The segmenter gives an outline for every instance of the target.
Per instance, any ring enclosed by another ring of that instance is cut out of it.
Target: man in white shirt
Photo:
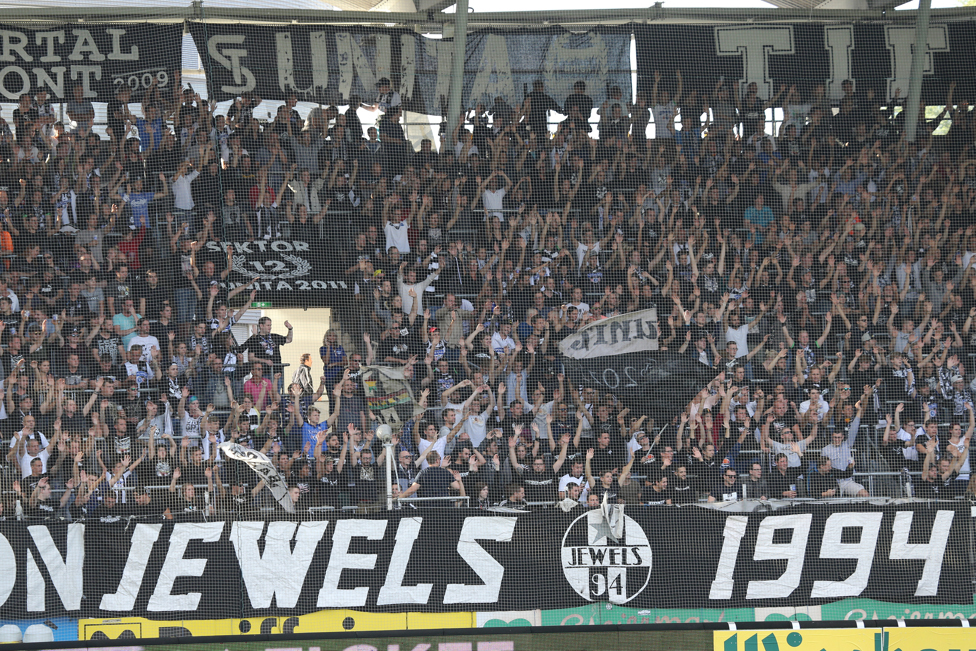
[[[177,170],[171,185],[174,198],[174,206],[176,210],[186,212],[192,211],[195,205],[192,197],[191,184],[199,175],[198,171],[194,169],[191,172],[192,164],[188,161],[183,161]]]
[[[46,447],[42,449],[40,438],[29,438],[23,431],[15,433],[13,443],[7,457],[10,462],[16,461],[20,466],[22,478],[29,476],[31,472],[31,463],[36,459],[40,459],[42,466],[41,470],[42,474],[47,472],[47,462],[51,452],[56,448],[61,432],[55,428],[55,433]]]
[[[483,207],[486,213],[486,219],[496,218],[500,221],[505,222],[505,217],[502,211],[504,199],[506,195],[512,187],[512,183],[509,177],[501,170],[496,170],[483,181],[479,181],[478,194],[481,195]],[[504,177],[504,187],[498,179],[499,176]]]
[[[138,334],[130,339],[126,350],[130,350],[133,346],[138,345],[142,347],[142,354],[140,359],[148,364],[152,361],[152,349],[161,350],[160,344],[157,338],[149,333],[151,325],[149,320],[143,316],[138,322]]]
[[[581,457],[574,460],[568,473],[560,477],[558,488],[560,499],[564,499],[567,495],[567,487],[569,483],[577,483],[581,488],[581,493],[579,501],[584,504],[586,504],[589,486],[588,483],[584,478],[584,463]]]
[[[404,275],[404,269],[407,263],[401,263],[397,276],[397,291],[401,298],[403,314],[410,314],[412,310],[414,299],[420,302],[417,308],[417,315],[424,315],[424,310],[423,298],[427,287],[439,276],[439,269],[435,270],[426,277],[423,281],[417,282],[416,273],[416,269],[410,268]],[[413,293],[411,296],[411,289]]]
[[[572,295],[572,301],[568,304],[577,309],[577,320],[581,319],[585,314],[590,311],[590,307],[588,303],[583,302],[583,291],[581,287],[574,287]]]
[[[804,414],[812,409],[816,412],[815,418],[816,422],[821,422],[829,410],[829,404],[821,398],[819,389],[812,387],[809,391],[809,399],[800,403],[799,413]]]
[[[501,324],[499,330],[492,335],[491,341],[493,350],[499,355],[508,354],[514,351],[517,346],[511,336],[512,325],[506,322]]]

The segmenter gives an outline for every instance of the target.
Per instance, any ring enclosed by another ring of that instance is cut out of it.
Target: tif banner
[[[616,395],[626,402],[639,399],[644,407],[650,400],[650,409],[662,423],[667,420],[670,414],[680,412],[686,404],[714,378],[717,371],[699,362],[693,356],[670,351],[660,351],[658,344],[659,330],[656,307],[596,321],[588,324],[560,342],[559,348],[566,373],[574,384],[591,386]]]
[[[73,24],[44,24],[42,28],[28,29],[20,25],[0,25],[3,42],[3,67],[0,71],[0,93],[6,101],[17,101],[22,94],[33,95],[43,90],[51,101],[66,101],[73,98],[72,87],[82,85],[84,101],[109,102],[123,85],[132,89],[132,101],[139,101],[154,82],[162,94],[169,96],[182,66],[181,53],[182,25],[136,23],[114,24]]]
[[[843,81],[852,79],[857,96],[864,97],[869,89],[884,103],[894,98],[898,88],[902,100],[907,96],[915,34],[915,23],[896,23],[886,24],[863,22],[849,24],[805,22],[793,23],[697,25],[655,24],[633,26],[637,54],[638,92],[646,92],[649,102],[655,79],[654,71],[661,72],[663,87],[672,91],[676,89],[675,72],[681,70],[684,80],[684,99],[692,89],[710,96],[717,82],[724,79],[726,87],[737,81],[743,91],[748,84],[756,82],[758,99],[765,101],[773,97],[784,83],[787,88],[795,84],[803,99],[792,103],[796,113],[809,113],[812,89],[823,84],[826,100],[836,103],[844,96]],[[930,24],[924,64],[923,99],[929,104],[944,104],[951,80],[957,81],[956,98],[971,97],[976,86],[972,77],[966,71],[966,56],[976,39],[976,26],[971,21]],[[734,90],[726,100],[735,103]],[[782,106],[782,96],[775,105]]]
[[[389,425],[394,432],[399,432],[407,420],[424,412],[424,408],[417,401],[412,391],[409,379],[403,375],[404,367],[394,367],[369,366],[364,367],[361,378],[368,411],[381,423]]]
[[[143,617],[155,620],[246,618],[299,616],[327,609],[357,609],[369,612],[457,612],[576,608],[590,604],[636,608],[771,608],[817,604],[855,597],[932,604],[964,603],[972,599],[968,503],[941,502],[885,506],[804,504],[769,512],[731,515],[699,507],[638,507],[625,511],[623,531],[615,538],[597,511],[496,513],[464,509],[437,509],[370,515],[334,513],[326,519],[255,521],[133,521],[36,524],[0,521],[0,620],[66,616],[96,618]]]
[[[203,61],[211,98],[221,102],[249,92],[266,99],[284,100],[293,92],[299,100],[323,103],[345,104],[351,96],[370,104],[377,96],[377,81],[387,77],[408,110],[435,115],[443,114],[449,92],[453,53],[453,39],[429,39],[408,30],[325,26],[265,26],[241,24],[214,24],[189,21],[189,28]],[[500,97],[512,107],[521,102],[535,80],[544,80],[547,91],[561,107],[576,81],[584,81],[596,107],[606,99],[608,87],[619,86],[624,98],[631,97],[630,54],[631,29],[599,28],[579,34],[559,29],[472,32],[467,38],[462,103],[470,109],[480,102],[491,108]]]
[[[249,288],[258,290],[256,301],[270,301],[274,307],[337,307],[353,297],[352,284],[346,282],[347,277],[339,271],[334,260],[329,260],[321,243],[282,238],[268,240],[259,238],[252,241],[208,241],[204,249],[212,256],[222,258],[227,255],[227,250],[232,249],[232,270],[227,280],[228,289],[252,282]]]

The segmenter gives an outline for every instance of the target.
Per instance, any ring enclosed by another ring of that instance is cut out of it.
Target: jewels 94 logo
[[[567,530],[563,538],[561,550],[562,569],[568,582],[577,593],[589,601],[606,601],[616,604],[627,603],[643,591],[648,584],[652,565],[652,553],[646,533],[636,521],[624,515],[622,534],[616,537],[600,509],[594,509],[577,518]]]

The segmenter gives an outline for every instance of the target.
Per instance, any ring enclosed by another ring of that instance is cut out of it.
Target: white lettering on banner
[[[30,89],[30,81],[26,71],[22,68],[15,66],[6,66],[0,70],[0,92],[9,99],[17,99],[21,95],[28,93]],[[7,89],[7,76],[13,74],[20,78],[21,82],[20,90],[15,92]]]
[[[233,522],[231,530],[230,539],[234,547],[252,608],[270,608],[274,597],[278,608],[294,608],[299,599],[308,569],[314,557],[316,549],[327,529],[329,520],[301,522],[275,521],[267,523],[263,554],[259,552],[258,541],[265,529],[265,523],[259,521]],[[294,550],[290,545],[294,539]],[[281,568],[289,568],[286,573]]]
[[[16,583],[17,575],[17,571],[5,571],[0,573],[0,608],[4,605],[12,592]],[[7,568],[16,568],[17,564],[17,560],[12,547],[5,536],[0,535],[0,567]]]
[[[658,350],[658,314],[655,307],[647,310],[632,312],[595,322],[582,328],[559,343],[559,349],[562,354],[573,359],[582,359]],[[635,383],[637,378],[628,378]]]
[[[174,525],[170,537],[168,551],[153,593],[148,602],[147,610],[152,612],[167,611],[195,611],[202,596],[200,592],[191,592],[184,595],[172,595],[172,590],[177,579],[182,576],[201,577],[206,567],[207,558],[184,558],[186,547],[193,539],[205,542],[218,542],[224,527],[223,522],[210,523],[178,523]]]
[[[860,595],[867,586],[873,564],[874,554],[883,515],[881,512],[842,512],[831,514],[824,526],[824,531],[821,541],[820,558],[841,559],[856,559],[857,563],[854,570],[845,581],[814,581],[811,593],[811,598],[836,598]],[[851,529],[860,529],[859,541],[853,543],[841,542],[844,528]]]
[[[142,583],[152,550],[162,528],[162,524],[154,524],[138,523],[133,531],[128,554],[126,562],[118,588],[114,594],[103,594],[99,608],[106,611],[132,611]]]
[[[275,33],[277,67],[278,71],[278,87],[284,93],[296,92],[301,93],[315,93],[316,89],[327,89],[329,77],[326,32],[317,31],[309,34],[309,45],[311,60],[312,82],[307,88],[300,88],[295,84],[294,71],[294,55],[292,45],[292,36],[290,32],[279,32]]]
[[[577,518],[569,527],[563,537],[560,558],[563,572],[568,582],[577,593],[589,601],[599,601],[608,600],[612,603],[621,604],[629,602],[642,592],[649,582],[652,563],[652,554],[647,535],[639,523],[627,516],[623,516],[623,528],[617,540],[601,510],[592,510]],[[578,545],[585,539],[586,546]]]
[[[241,64],[241,60],[248,55],[248,50],[243,48],[220,49],[224,45],[242,45],[247,37],[243,34],[235,35],[216,35],[208,39],[207,49],[210,56],[232,73],[235,85],[231,86],[227,85],[220,87],[223,92],[231,94],[238,94],[253,90],[256,85],[256,79],[252,72]]]
[[[317,606],[321,608],[336,607],[363,607],[366,603],[369,590],[368,585],[351,589],[339,589],[339,583],[343,569],[374,570],[377,554],[355,554],[349,552],[349,543],[353,537],[362,538],[369,540],[383,540],[387,525],[387,520],[338,520],[335,525],[332,548],[323,583],[318,595]]]
[[[45,584],[44,579],[36,563],[32,550],[28,549],[27,554],[26,580],[27,584],[27,611],[43,612],[46,608],[45,599]]]
[[[457,548],[458,554],[475,572],[484,583],[483,587],[460,584],[447,584],[443,604],[468,603],[497,603],[505,568],[478,544],[477,540],[492,540],[498,542],[511,542],[516,524],[518,518],[492,517],[467,517],[464,522],[458,539]]]
[[[731,599],[734,585],[733,578],[736,560],[741,542],[748,525],[748,518],[744,516],[731,516],[726,519],[723,535],[723,544],[715,576],[711,584],[709,599]]]
[[[422,42],[426,56],[434,58],[437,64],[435,95],[438,99],[443,98],[447,98],[449,94],[452,69],[453,55],[453,43],[432,39],[423,39]]]
[[[473,106],[480,101],[486,105],[493,103],[494,98],[500,96],[507,98],[512,98],[516,97],[511,65],[505,36],[500,34],[489,34],[484,39],[482,54],[477,73],[472,85],[466,106]]]
[[[85,60],[87,54],[88,60],[101,62],[105,60],[105,55],[100,53],[90,31],[86,29],[71,30],[76,39],[71,55],[67,58],[72,61],[80,61]]]
[[[598,33],[587,33],[588,42],[578,47],[572,47],[572,41],[584,35],[566,33],[558,36],[552,40],[546,52],[543,64],[543,76],[547,93],[554,97],[564,97],[573,93],[573,84],[580,79],[607,79],[609,75],[608,48],[602,35]]]
[[[901,97],[905,97],[911,73],[912,60],[915,36],[915,28],[910,26],[892,26],[885,26],[885,43],[888,50],[891,62],[892,77],[887,80],[887,100],[893,99],[895,88],[902,88]],[[932,52],[949,52],[948,29],[946,25],[930,25],[927,37],[927,44],[924,60],[923,75],[930,75],[934,74]]]
[[[105,31],[112,36],[112,50],[108,56],[108,60],[130,60],[135,61],[139,60],[139,51],[138,46],[132,45],[128,53],[121,52],[121,37],[125,35],[126,30],[122,29],[114,29],[110,28]]]
[[[825,47],[828,51],[829,59],[829,74],[826,84],[825,92],[828,98],[835,101],[841,99],[844,93],[842,87],[844,81],[852,78],[851,59],[854,39],[852,26],[837,26],[825,25],[824,30]]]
[[[805,557],[807,541],[813,516],[808,513],[779,516],[769,516],[763,519],[760,524],[755,545],[753,560],[759,561],[778,560],[788,560],[784,573],[776,580],[750,581],[747,587],[746,599],[788,598],[800,583]],[[792,529],[791,541],[784,543],[774,543],[773,538],[776,530]]]
[[[774,95],[772,78],[769,71],[769,56],[774,54],[791,55],[795,53],[792,26],[755,27],[749,26],[724,26],[714,28],[714,34],[717,54],[721,56],[741,56],[744,78],[740,80],[744,86],[754,82],[758,85],[758,96],[764,99],[770,98]]]
[[[937,595],[945,550],[949,537],[955,512],[941,510],[936,513],[928,544],[917,543],[909,544],[908,540],[913,518],[913,512],[898,512],[894,519],[890,556],[891,560],[925,560],[921,577],[916,588],[915,596],[928,597]]]
[[[12,53],[17,52],[23,61],[30,62],[34,60],[25,50],[28,40],[26,33],[20,32],[16,32],[5,30],[0,30],[0,61],[7,62],[12,62],[16,60]]]
[[[83,97],[89,98],[93,97],[97,97],[97,93],[91,89],[91,75],[94,75],[96,80],[100,80],[102,76],[102,71],[101,66],[91,66],[73,65],[71,68],[71,79],[76,81],[80,78],[82,80],[83,92]]]
[[[46,70],[39,68],[32,69],[37,81],[36,86],[39,89],[42,85],[46,85],[50,90],[53,97],[64,98],[64,74],[67,68],[63,66],[56,66],[49,69],[56,75],[56,79],[52,79]]]
[[[377,600],[377,605],[404,604],[426,604],[434,584],[419,584],[415,586],[402,586],[403,580],[414,544],[419,535],[423,518],[401,518],[396,535],[396,540],[385,582],[381,588]]]
[[[53,585],[65,609],[69,611],[79,609],[83,595],[84,536],[85,524],[73,523],[67,526],[65,556],[63,557],[55,544],[47,527],[38,525],[27,527]],[[32,552],[28,548],[28,611],[46,611],[45,582],[37,566]]]
[[[216,242],[212,241],[207,243],[208,250],[215,252],[220,252],[226,254],[228,248],[233,247],[236,252],[248,254],[263,253],[268,251],[269,249],[276,252],[289,252],[294,251],[298,252],[310,250],[309,243],[302,241],[291,241],[275,240],[270,242],[263,240],[259,240],[252,242]],[[252,246],[256,247],[257,251],[251,249]]]
[[[409,101],[412,97],[412,92],[415,84],[416,62],[416,52],[417,40],[413,35],[403,34],[400,37],[400,86],[399,90],[402,101]]]
[[[35,32],[35,44],[39,46],[45,43],[46,47],[46,54],[40,58],[40,62],[60,62],[62,58],[54,53],[54,43],[63,44],[65,40],[65,30],[57,30],[59,31]]]
[[[348,98],[351,92],[354,79],[358,76],[362,85],[368,93],[374,89],[379,78],[391,77],[391,49],[390,36],[386,34],[354,35],[347,33],[336,33],[335,37],[340,77],[338,93],[344,98]],[[357,38],[366,42],[373,40],[375,62],[375,70],[371,65]]]
[[[139,46],[124,42],[127,30],[122,28],[106,28],[104,34],[111,38],[111,51],[106,55],[100,51],[91,30],[87,29],[70,30],[74,40],[71,51],[66,58],[77,63],[70,66],[70,79],[82,82],[84,98],[96,98],[98,94],[92,87],[93,80],[102,80],[103,73],[101,61],[139,61]],[[0,69],[0,96],[15,100],[21,95],[46,87],[54,98],[64,98],[64,77],[69,68],[64,66],[26,68],[15,65],[8,65]],[[36,57],[29,52],[30,36],[25,32],[9,30],[0,30],[0,63],[58,63],[64,59],[55,50],[55,45],[63,45],[66,40],[66,30],[34,32],[34,45],[44,49],[45,55]],[[154,78],[162,89],[168,82],[168,74],[162,66],[149,69],[115,75],[113,83],[117,85],[127,84],[134,90],[149,88]],[[34,83],[32,87],[30,73],[34,76]]]

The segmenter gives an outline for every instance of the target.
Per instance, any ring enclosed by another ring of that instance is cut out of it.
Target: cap
[[[872,340],[874,336],[869,332],[867,332],[862,335],[861,340],[862,342],[866,342]]]
[[[859,223],[855,223],[854,228],[855,231],[862,231],[866,229],[866,227],[864,223],[858,222]]]
[[[958,374],[954,374],[950,379],[951,383],[959,382],[963,382],[964,380],[963,376]]]
[[[383,85],[389,86],[390,82],[389,78],[383,77],[382,79],[381,77],[377,83],[377,86],[385,86]]]

